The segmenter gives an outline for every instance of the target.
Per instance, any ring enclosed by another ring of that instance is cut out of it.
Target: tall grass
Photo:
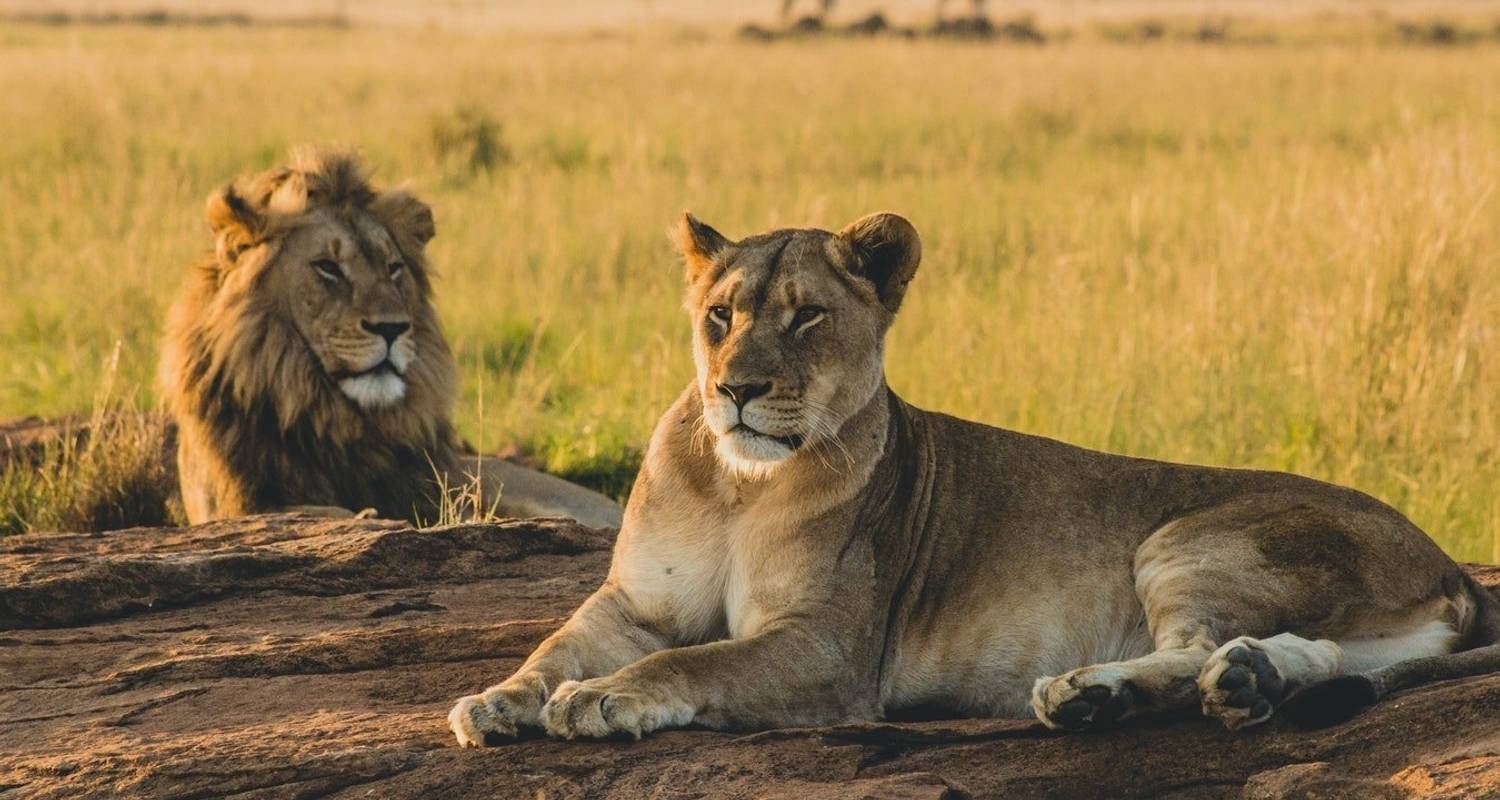
[[[1287,469],[1356,486],[1400,506],[1459,558],[1492,559],[1500,538],[1500,373],[1494,355],[1500,323],[1500,160],[1500,46],[1437,48],[1361,43],[1257,47],[1081,40],[1034,48],[887,40],[758,44],[655,36],[533,39],[414,30],[60,29],[0,27],[0,209],[0,344],[0,414],[63,413],[88,406],[97,383],[97,356],[119,339],[124,384],[147,387],[163,311],[187,264],[206,244],[201,199],[236,172],[271,165],[298,141],[358,144],[389,182],[411,179],[437,209],[438,305],[467,377],[460,427],[486,450],[515,441],[554,469],[623,491],[653,421],[692,375],[680,274],[663,232],[685,207],[734,236],[781,225],[838,226],[868,211],[891,208],[910,216],[924,236],[924,263],[889,344],[890,382],[917,404],[1122,453],[1207,463]],[[482,436],[473,392],[487,385]]]
[[[0,463],[0,535],[38,530],[95,531],[142,525],[160,525],[182,521],[181,509],[173,498],[175,487],[167,453],[167,422],[161,415],[139,413],[132,397],[134,393],[115,384],[119,353],[117,348],[103,367],[103,381],[88,417],[64,425],[60,436],[23,451],[5,452]]]

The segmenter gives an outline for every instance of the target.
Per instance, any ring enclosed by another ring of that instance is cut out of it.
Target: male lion
[[[687,264],[697,377],[659,422],[632,494],[608,576],[598,591],[505,682],[457,702],[448,719],[460,743],[472,746],[534,726],[563,738],[634,734],[694,722],[719,729],[817,725],[878,718],[902,710],[939,708],[970,715],[1037,715],[1047,726],[1077,731],[1135,714],[1196,707],[1234,729],[1263,722],[1292,694],[1336,676],[1349,676],[1305,693],[1314,711],[1348,712],[1393,687],[1500,667],[1500,606],[1401,514],[1358,492],[1287,474],[1187,466],[1105,454],[913,408],[890,391],[883,374],[883,338],[919,265],[920,241],[910,222],[876,213],[839,231],[781,230],[733,242],[688,215],[677,238]]]
[[[347,153],[306,148],[294,152],[291,165],[237,181],[209,197],[207,215],[215,240],[214,253],[193,270],[169,317],[159,374],[163,394],[179,425],[178,467],[183,503],[192,523],[291,507],[374,508],[382,517],[436,517],[439,475],[450,486],[464,483],[477,464],[460,450],[450,419],[455,396],[456,368],[431,303],[431,277],[423,250],[435,231],[431,209],[406,191],[376,191],[365,178],[357,158]],[[482,486],[503,490],[504,510],[511,513],[562,514],[593,525],[618,525],[619,506],[598,494],[499,460],[484,461]]]

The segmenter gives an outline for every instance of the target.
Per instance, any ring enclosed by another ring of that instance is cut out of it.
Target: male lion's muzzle
[[[367,320],[360,320],[360,328],[369,335],[360,338],[358,352],[346,353],[342,359],[347,366],[335,376],[342,391],[363,408],[378,408],[392,405],[404,397],[406,391],[405,372],[415,355],[415,343],[409,334],[413,326],[406,320]]]

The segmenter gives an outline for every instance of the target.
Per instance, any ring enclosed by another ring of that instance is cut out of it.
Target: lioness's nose
[[[361,326],[368,332],[379,335],[386,341],[388,346],[392,344],[403,334],[410,329],[411,325],[407,322],[371,322],[367,320],[361,322]]]
[[[773,386],[770,382],[751,384],[716,384],[717,391],[730,398],[738,407],[742,407],[754,398],[762,396],[768,393]]]

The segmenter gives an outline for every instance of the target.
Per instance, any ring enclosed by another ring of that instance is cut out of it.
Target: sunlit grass
[[[7,449],[0,456],[0,535],[42,530],[92,531],[181,522],[184,516],[173,496],[176,489],[169,466],[167,423],[161,415],[139,413],[131,391],[115,382],[119,351],[115,350],[104,367],[101,385],[89,414],[63,426],[58,437],[27,448]]]
[[[1286,469],[1357,486],[1401,507],[1460,558],[1489,560],[1500,537],[1500,376],[1494,356],[1499,320],[1500,45],[1441,48],[1359,44],[1229,47],[1166,41],[1147,46],[1081,40],[1038,48],[879,40],[746,45],[719,38],[524,38],[411,30],[96,30],[0,27],[0,209],[0,343],[0,415],[71,413],[91,406],[105,353],[122,341],[120,381],[147,388],[163,312],[187,265],[207,245],[202,198],[236,173],[274,164],[294,142],[327,141],[359,145],[387,182],[411,180],[437,211],[438,303],[466,380],[460,427],[485,450],[517,442],[556,469],[623,493],[652,423],[692,374],[680,276],[664,232],[685,207],[733,236],[780,225],[839,226],[870,210],[899,210],[923,233],[925,261],[890,341],[889,378],[900,394],[921,405],[1108,450],[1168,459]],[[476,393],[486,388],[482,434]]]

